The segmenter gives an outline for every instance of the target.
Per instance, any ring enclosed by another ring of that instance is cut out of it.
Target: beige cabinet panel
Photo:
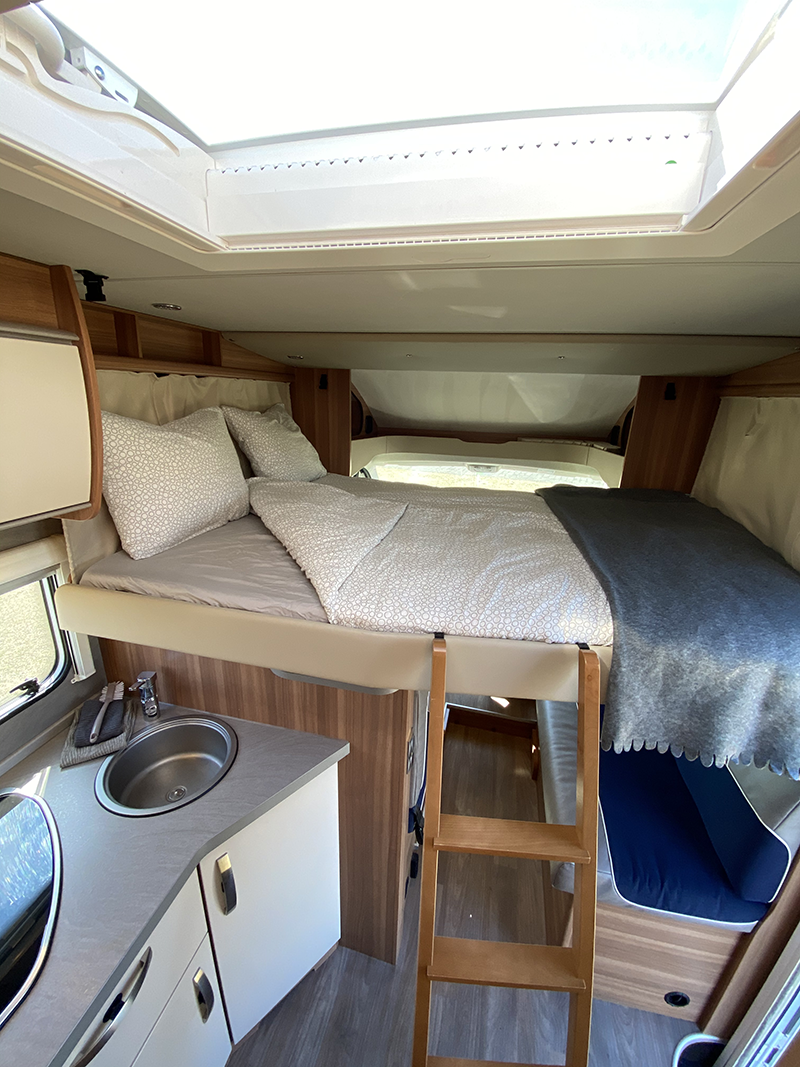
[[[200,871],[222,989],[235,1043],[242,1039],[340,939],[340,920],[337,767],[333,765],[201,860]]]

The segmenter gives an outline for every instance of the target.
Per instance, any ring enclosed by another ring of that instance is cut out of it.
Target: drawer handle
[[[210,981],[202,968],[199,968],[193,977],[192,981],[200,1015],[203,1023],[206,1023],[213,1009],[214,1003],[214,994]]]
[[[227,853],[216,860],[216,865],[222,902],[222,910],[225,915],[229,914],[237,905],[237,893],[234,875],[229,855]]]
[[[103,1017],[103,1026],[99,1032],[82,1051],[71,1067],[85,1067],[93,1060],[114,1034],[141,990],[152,959],[152,949],[148,946],[134,971],[121,990],[113,1000]]]

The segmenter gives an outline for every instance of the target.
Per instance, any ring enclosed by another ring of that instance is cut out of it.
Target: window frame
[[[73,669],[72,657],[67,633],[59,627],[57,617],[54,598],[55,591],[60,583],[61,567],[48,568],[44,573],[29,575],[4,585],[0,595],[30,585],[38,584],[41,590],[47,618],[56,654],[55,662],[51,670],[39,684],[39,688],[35,694],[22,693],[13,699],[0,705],[0,725],[4,724],[24,710],[28,709],[63,683]]]

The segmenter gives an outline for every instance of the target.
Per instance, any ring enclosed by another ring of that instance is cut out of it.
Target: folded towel
[[[126,747],[133,730],[137,700],[133,699],[112,701],[108,706],[98,740],[94,745],[89,744],[89,736],[102,703],[99,699],[91,699],[86,701],[76,713],[66,739],[59,766],[64,768],[109,755]]]

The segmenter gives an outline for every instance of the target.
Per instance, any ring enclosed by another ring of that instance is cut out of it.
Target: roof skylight
[[[192,0],[138,0],[135,5],[96,0],[47,0],[45,8],[162,104],[209,145],[320,130],[425,121],[443,118],[561,110],[711,104],[718,99],[774,15],[779,0],[562,0],[557,4],[519,0],[419,0],[399,6],[367,0],[310,0],[303,4],[266,4],[261,0],[232,0],[224,6]]]

